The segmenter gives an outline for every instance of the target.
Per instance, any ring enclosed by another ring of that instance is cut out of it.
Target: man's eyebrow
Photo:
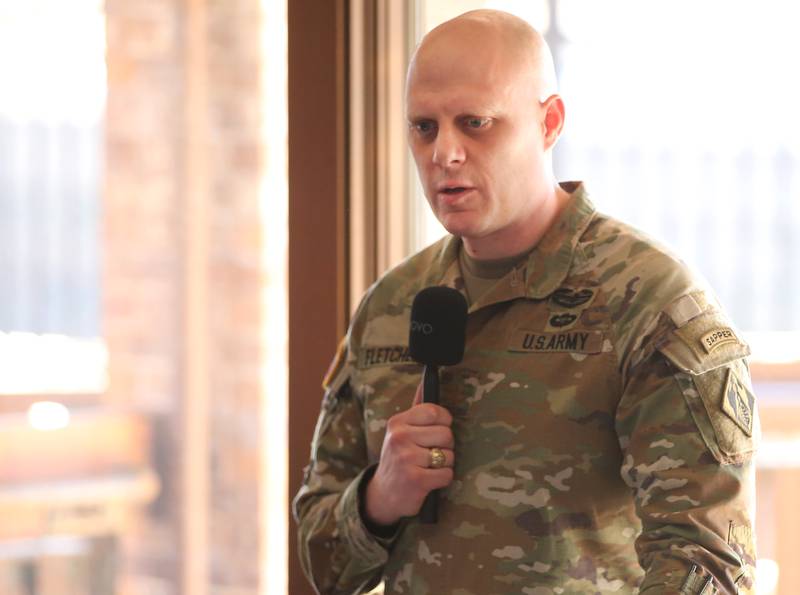
[[[483,109],[477,110],[466,110],[457,114],[455,117],[457,118],[472,117],[490,117],[496,114],[495,110]]]
[[[460,119],[466,117],[498,117],[502,115],[503,110],[492,106],[476,106],[476,107],[460,110],[447,118]],[[429,115],[423,110],[411,112],[411,111],[406,112],[406,119],[410,121],[428,119],[433,120],[438,119],[433,115]]]
[[[466,110],[456,115],[456,119],[461,119],[473,117],[486,118],[498,119],[502,118],[503,114],[502,110],[488,107],[484,107],[480,109]]]
[[[420,112],[421,113],[412,113],[406,114],[405,120],[410,123],[428,120],[436,120],[433,116],[426,115]]]

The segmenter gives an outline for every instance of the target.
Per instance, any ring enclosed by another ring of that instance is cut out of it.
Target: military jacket
[[[358,508],[362,489],[379,458],[388,418],[411,405],[422,370],[408,355],[409,314],[414,295],[425,286],[446,285],[464,291],[457,256],[462,241],[449,236],[403,262],[376,282],[362,300],[329,375],[304,482],[294,502],[304,571],[321,594],[363,593],[383,580],[386,594],[524,595],[634,593],[753,593],[755,553],[753,532],[754,454],[760,430],[746,359],[750,350],[709,291],[674,257],[635,229],[596,212],[581,184],[572,184],[570,202],[527,259],[469,307],[464,360],[441,371],[441,403],[452,413],[455,444],[454,482],[440,494],[438,524],[424,526],[415,518],[404,519],[393,535],[380,537],[367,530]]]

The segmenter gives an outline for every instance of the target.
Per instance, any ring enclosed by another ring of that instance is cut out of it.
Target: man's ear
[[[564,103],[562,99],[559,95],[555,94],[550,96],[541,103],[544,114],[544,117],[542,121],[544,149],[549,150],[554,146],[560,136],[564,125],[565,113]]]

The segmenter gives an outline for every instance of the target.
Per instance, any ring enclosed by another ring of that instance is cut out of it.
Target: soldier
[[[752,527],[754,474],[753,456],[760,428],[746,362],[749,349],[709,291],[673,256],[637,231],[594,210],[582,183],[556,183],[550,158],[564,122],[564,104],[556,93],[552,59],[542,37],[522,20],[502,12],[481,10],[467,13],[432,30],[416,49],[408,73],[406,102],[410,147],[432,211],[451,234],[384,274],[365,294],[324,382],[325,393],[304,483],[294,502],[304,569],[320,594],[362,593],[384,580],[386,593],[446,595],[633,593],[753,593],[755,557]],[[440,284],[462,290],[469,302],[465,358],[442,372],[441,405],[420,403],[420,366],[409,360],[407,348],[410,304],[420,288]],[[440,488],[439,523],[422,525],[416,516],[427,493]]]

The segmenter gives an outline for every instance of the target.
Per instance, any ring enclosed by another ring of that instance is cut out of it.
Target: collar
[[[477,301],[471,304],[468,311],[472,312],[489,305],[517,298],[543,299],[560,287],[568,275],[579,240],[595,215],[596,210],[590,200],[582,182],[564,182],[560,185],[571,194],[571,199],[532,251],[526,262],[515,268]],[[452,287],[466,294],[458,262],[458,252],[461,248],[461,239],[455,236],[449,236],[438,256],[437,269],[444,272],[438,284]]]

